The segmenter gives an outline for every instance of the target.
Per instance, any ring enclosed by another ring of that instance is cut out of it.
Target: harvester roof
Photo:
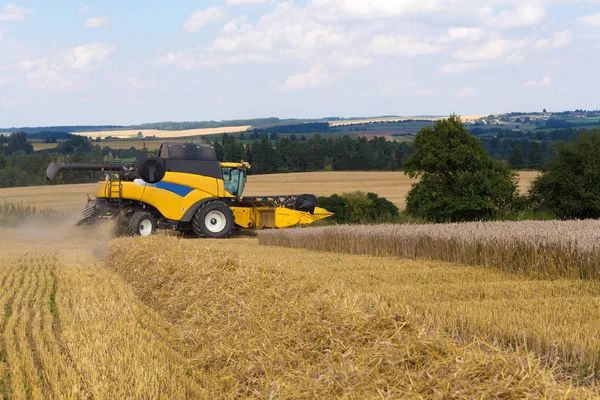
[[[216,161],[217,159],[215,150],[212,146],[208,145],[189,143],[182,143],[166,142],[161,145],[159,152],[159,157],[166,159],[181,160],[212,161]]]

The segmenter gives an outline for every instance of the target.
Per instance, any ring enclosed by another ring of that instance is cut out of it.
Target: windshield
[[[223,167],[222,170],[223,179],[226,191],[239,198],[242,194],[245,182],[245,178],[242,169],[235,168]]]

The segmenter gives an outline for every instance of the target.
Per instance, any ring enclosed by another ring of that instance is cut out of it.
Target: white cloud
[[[81,8],[81,12],[84,14],[88,12],[91,8],[91,6],[84,6]]]
[[[14,4],[7,4],[4,8],[2,12],[0,12],[0,21],[4,20],[7,21],[18,21],[25,20],[29,14],[33,13],[34,10],[23,8],[18,6]]]
[[[174,67],[183,70],[194,70],[206,68],[217,68],[221,65],[227,64],[232,65],[252,63],[257,63],[261,64],[273,62],[274,60],[262,54],[254,54],[250,53],[242,54],[229,54],[225,55],[219,54],[213,54],[201,52],[199,53],[191,51],[180,51],[168,53],[166,56],[159,57],[156,61],[157,65],[162,65]]]
[[[101,43],[92,43],[90,44],[76,47],[67,52],[65,57],[65,61],[68,66],[79,69],[87,69],[105,61],[108,57],[115,49],[114,47],[108,46]]]
[[[33,59],[25,59],[15,64],[16,69],[21,71],[25,76],[30,86],[39,89],[46,89],[65,92],[74,90],[81,87],[85,74],[89,71],[105,63],[109,55],[113,52],[114,48],[100,43],[91,43],[91,44],[79,46],[74,48],[61,50],[52,56]]]
[[[582,17],[577,18],[577,23],[582,25],[593,26],[600,26],[600,13],[596,13],[596,14],[587,15]]]
[[[223,29],[223,35],[216,39],[209,50],[220,52],[233,52],[253,50],[263,52],[275,51],[289,55],[294,54],[296,58],[311,58],[314,52],[320,49],[342,48],[352,43],[355,35],[343,26],[327,24],[320,22],[307,9],[298,7],[291,3],[280,3],[272,12],[262,16],[254,27],[248,24],[245,19],[236,19],[229,22]]]
[[[481,28],[465,27],[452,27],[454,28],[449,28],[445,34],[439,38],[438,42],[445,44],[460,41],[473,42],[477,42],[483,39],[485,34],[485,30]]]
[[[95,17],[89,18],[84,22],[84,27],[89,28],[95,28],[100,27],[106,24],[109,20],[109,17],[100,16],[99,17]]]
[[[463,89],[456,93],[454,97],[462,99],[476,97],[477,93],[476,89],[472,87],[468,87]]]
[[[457,74],[476,71],[482,68],[484,64],[480,62],[473,62],[471,63],[452,63],[446,64],[441,67],[440,72],[447,74]]]
[[[184,29],[189,33],[193,33],[197,31],[204,26],[209,24],[214,23],[222,22],[226,18],[226,14],[220,7],[216,6],[212,6],[204,10],[198,10],[192,13],[192,15],[185,21],[184,25]]]
[[[223,28],[223,32],[228,35],[232,35],[250,30],[253,26],[249,24],[248,25],[246,16],[242,16],[233,19],[226,23]]]
[[[447,8],[454,0],[377,0],[373,1],[355,0],[312,0],[309,5],[322,18],[332,20],[337,20],[346,18],[357,19],[368,19],[396,17],[408,14],[423,13],[442,10]]]
[[[486,7],[481,9],[481,16],[485,23],[492,28],[505,29],[509,29],[518,28],[536,25],[542,22],[546,15],[545,9],[540,4],[524,4],[513,10],[503,10],[496,14],[495,15],[492,7]]]
[[[551,83],[551,77],[549,76],[545,76],[539,81],[530,81],[523,83],[523,87],[527,88],[531,88],[544,87],[549,86]]]
[[[330,80],[329,73],[325,66],[318,64],[312,67],[308,72],[290,76],[283,85],[279,86],[281,91],[295,91],[318,88],[327,84]]]
[[[466,49],[459,49],[453,53],[453,57],[459,60],[472,62],[475,61],[492,61],[500,58],[515,57],[521,49],[522,49],[527,45],[528,41],[524,39],[522,40],[494,39],[480,46],[473,47]]]
[[[370,44],[370,48],[373,53],[377,55],[393,55],[416,56],[429,55],[437,53],[443,50],[444,47],[425,42],[420,42],[413,38],[407,35],[378,35],[373,37]]]
[[[267,2],[269,0],[227,0],[226,3],[228,5],[234,5],[232,6],[239,5],[249,5],[262,4]]]
[[[426,97],[434,93],[434,90],[430,89],[419,89],[421,90],[416,90],[407,94],[410,97]]]
[[[547,47],[556,48],[560,48],[569,45],[572,41],[572,34],[570,30],[565,30],[556,33],[551,39],[539,39],[535,41],[535,46],[539,48],[549,48]]]
[[[373,58],[367,57],[363,55],[358,54],[346,55],[338,51],[337,51],[332,54],[331,59],[332,63],[334,63],[343,68],[349,69],[356,68],[360,68],[367,67],[374,64],[375,60]]]

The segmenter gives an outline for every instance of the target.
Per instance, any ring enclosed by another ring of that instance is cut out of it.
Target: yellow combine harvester
[[[139,158],[135,163],[81,164],[51,163],[46,170],[47,179],[52,180],[63,170],[90,170],[105,171],[104,180],[97,183],[95,200],[90,199],[83,212],[83,218],[77,225],[92,224],[103,219],[115,219],[120,232],[124,234],[148,236],[158,228],[193,232],[198,237],[217,238],[228,237],[234,228],[281,228],[310,223],[331,216],[329,212],[318,206],[316,197],[310,194],[278,196],[242,197],[249,163],[220,163],[217,159],[213,148],[205,145],[170,143],[163,143],[159,151],[159,157]]]

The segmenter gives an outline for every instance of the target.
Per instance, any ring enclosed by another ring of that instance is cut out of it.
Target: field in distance
[[[317,172],[259,175],[250,175],[244,191],[245,196],[270,195],[278,195],[310,193],[320,196],[325,196],[357,191],[372,192],[384,197],[403,209],[405,198],[415,180],[409,178],[402,172],[375,171],[357,172],[333,171],[335,172]],[[81,208],[85,203],[85,195],[94,193],[95,183],[90,184],[62,185],[10,188],[0,189],[0,201],[17,202],[42,208],[71,209]],[[538,175],[538,171],[519,171],[519,187],[522,192],[526,192],[533,179]]]
[[[108,136],[122,138],[136,138],[140,132],[145,136],[154,136],[158,138],[178,138],[202,135],[210,135],[245,131],[251,126],[229,126],[231,127],[208,128],[171,131],[152,129],[115,130],[79,132],[74,132],[74,134],[95,138],[99,137],[104,138]]]
[[[370,123],[375,122],[395,122],[411,120],[424,120],[428,121],[437,120],[448,118],[448,116],[415,116],[417,117],[406,116],[402,117],[401,116],[397,117],[383,117],[371,118],[359,119],[341,120],[329,122],[332,127],[349,125]],[[461,116],[462,121],[466,122],[480,119],[488,116],[490,114],[482,114],[478,115],[471,115]]]

